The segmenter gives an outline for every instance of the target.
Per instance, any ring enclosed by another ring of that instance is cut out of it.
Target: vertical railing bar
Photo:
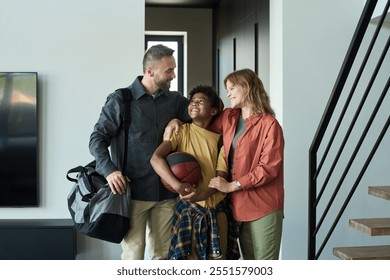
[[[316,218],[317,212],[315,206],[313,209],[311,206],[311,202],[316,200],[316,195],[316,180],[313,180],[309,182],[309,186],[310,186],[308,193],[309,193],[309,199],[308,228],[308,239],[309,237],[308,243],[309,241],[308,248],[308,259],[310,260],[314,259],[315,255],[316,241],[316,236],[313,234],[315,230],[316,226]],[[313,154],[311,158],[309,156],[309,175],[316,167],[316,154]]]

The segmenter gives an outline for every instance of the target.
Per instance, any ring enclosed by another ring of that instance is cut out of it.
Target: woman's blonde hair
[[[245,97],[248,103],[251,108],[253,114],[266,113],[270,114],[275,117],[275,113],[271,106],[270,101],[269,95],[265,90],[262,82],[255,72],[250,69],[242,69],[233,72],[227,75],[224,80],[224,84],[226,88],[227,81],[231,82],[234,85],[238,85],[243,87],[246,91],[246,95]]]

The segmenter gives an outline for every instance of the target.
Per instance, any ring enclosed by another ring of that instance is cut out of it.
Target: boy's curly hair
[[[192,99],[194,94],[198,93],[202,93],[209,97],[209,100],[212,108],[214,108],[218,109],[218,110],[217,114],[213,117],[213,120],[223,111],[224,107],[223,101],[221,99],[218,95],[216,91],[212,86],[204,85],[199,85],[195,87],[191,89],[192,90],[188,93],[190,101]]]

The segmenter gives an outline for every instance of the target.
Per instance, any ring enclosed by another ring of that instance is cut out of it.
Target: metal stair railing
[[[381,30],[389,8],[390,0],[388,0],[371,40],[352,85],[328,142],[320,160],[317,165],[317,154],[322,143],[330,122],[334,118],[338,118],[334,114],[335,109],[343,92],[347,80],[357,56],[363,40],[365,38],[367,29],[378,1],[376,0],[368,0],[365,5],[342,66],[326,108],[315,135],[309,151],[309,205],[308,214],[309,218],[308,255],[308,259],[318,259],[331,236],[355,191],[377,149],[386,133],[389,126],[390,115],[383,126],[381,133],[376,138],[373,147],[348,194],[331,226],[318,250],[317,249],[317,236],[330,209],[334,204],[335,199],[363,142],[366,138],[369,130],[385,98],[389,88],[389,78],[384,86],[381,94],[378,99],[369,119],[357,144],[354,148],[353,152],[331,197],[322,213],[317,213],[319,203],[323,197],[324,192],[334,171],[342,153],[348,143],[349,138],[353,129],[356,125],[362,109],[371,91],[374,82],[386,57],[389,46],[389,38],[388,38],[381,55],[366,88],[347,131],[333,161],[329,170],[324,170],[324,162],[330,157],[329,152],[339,131],[341,124],[344,120],[347,109],[351,106],[351,100],[356,90]],[[324,174],[325,178],[318,195],[317,190],[318,179],[320,174]],[[322,217],[317,221],[317,214]]]

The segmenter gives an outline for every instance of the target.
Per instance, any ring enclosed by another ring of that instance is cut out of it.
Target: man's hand
[[[127,177],[123,176],[122,172],[118,171],[115,171],[108,175],[106,179],[108,183],[110,188],[114,194],[118,194],[117,193],[121,194],[125,193],[127,187],[127,183],[130,181]]]

